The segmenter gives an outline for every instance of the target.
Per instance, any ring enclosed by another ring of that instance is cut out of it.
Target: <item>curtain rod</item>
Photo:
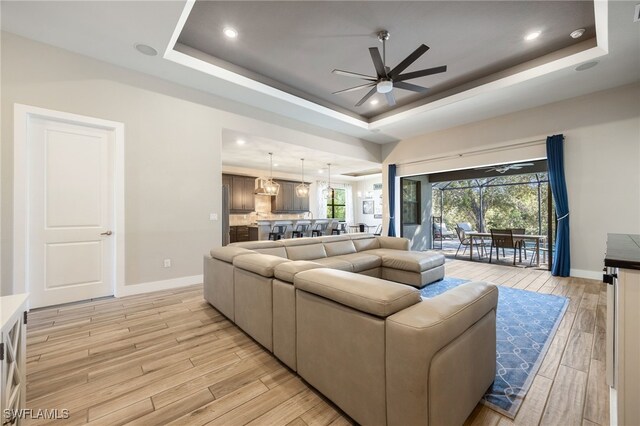
[[[518,147],[522,147],[535,146],[540,144],[546,142],[546,139],[541,139],[539,140],[529,141],[525,142],[517,143],[490,148],[472,151],[468,151],[456,154],[451,154],[443,156],[426,159],[400,163],[395,163],[399,166],[427,163],[448,159],[457,158],[493,152],[497,152],[507,150],[511,148]]]

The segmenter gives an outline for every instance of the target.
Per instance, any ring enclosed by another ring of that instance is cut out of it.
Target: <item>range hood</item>
[[[269,196],[271,194],[268,194],[264,186],[268,179],[263,177],[260,177],[255,179],[255,185],[254,194],[257,195],[265,195]]]

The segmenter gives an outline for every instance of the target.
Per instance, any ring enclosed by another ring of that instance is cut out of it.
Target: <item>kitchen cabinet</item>
[[[606,375],[607,383],[610,387],[610,424],[631,425],[640,425],[640,370],[640,335],[638,331],[640,327],[640,235],[628,234],[608,234],[605,264],[607,271],[603,278],[607,284],[606,355]]]
[[[309,197],[300,198],[296,196],[295,189],[299,182],[276,180],[276,182],[280,184],[280,190],[277,196],[273,197],[271,201],[272,205],[272,213],[301,213],[309,211]]]
[[[238,242],[253,241],[258,241],[258,226],[230,226],[230,243]]]
[[[229,188],[229,207],[231,213],[247,213],[255,211],[255,197],[254,192],[255,182],[255,178],[251,177],[234,175],[229,175],[223,174],[222,179],[223,185],[227,185]]]

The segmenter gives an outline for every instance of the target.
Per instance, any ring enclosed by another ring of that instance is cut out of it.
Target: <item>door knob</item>
[[[107,231],[103,233],[99,234],[101,235],[108,236],[112,235],[112,231],[110,230],[108,231]]]

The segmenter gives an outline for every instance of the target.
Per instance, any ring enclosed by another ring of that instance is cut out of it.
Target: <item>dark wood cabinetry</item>
[[[296,196],[295,189],[300,182],[285,181],[281,180],[276,180],[276,182],[280,184],[280,190],[277,196],[273,197],[271,201],[273,213],[300,213],[309,211],[309,197],[300,198]]]
[[[258,227],[254,226],[230,226],[230,243],[238,242],[251,241],[258,241]]]
[[[222,179],[223,185],[229,186],[229,207],[231,213],[244,213],[253,212],[255,209],[255,196],[254,194],[255,178],[251,177],[223,174]]]

